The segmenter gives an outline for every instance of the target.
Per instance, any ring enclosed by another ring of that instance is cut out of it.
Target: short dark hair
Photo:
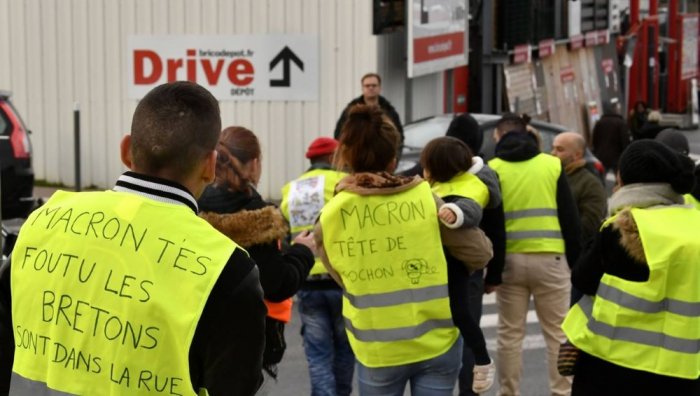
[[[351,172],[377,172],[386,171],[389,165],[396,157],[400,142],[400,136],[394,125],[378,106],[372,106],[357,104],[350,109],[348,117],[341,130],[339,145],[335,156],[336,166],[339,169],[349,168]]]
[[[373,77],[377,79],[380,86],[382,84],[380,75],[376,73],[366,73],[361,79],[361,83],[363,83],[365,79]]]
[[[459,174],[468,170],[472,165],[472,160],[473,154],[471,150],[462,140],[452,137],[445,136],[433,139],[426,145],[421,154],[421,166],[429,172],[429,182],[446,182]]]
[[[189,176],[199,161],[215,148],[221,131],[221,121],[218,101],[204,88],[192,82],[180,81],[163,84],[153,89],[138,103],[132,119],[131,134],[131,159],[136,169],[147,174],[153,174],[165,171],[173,175]]]
[[[509,132],[518,132],[525,133],[527,130],[527,124],[522,117],[516,114],[512,113],[504,113],[497,123],[496,127],[498,131],[501,136]]]

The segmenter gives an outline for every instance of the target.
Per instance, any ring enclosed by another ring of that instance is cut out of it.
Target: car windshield
[[[413,123],[409,124],[404,127],[404,136],[405,134],[404,147],[410,150],[413,149],[421,150],[433,139],[444,135],[451,121],[452,117],[432,117],[427,119],[417,121]]]
[[[412,122],[404,127],[405,141],[404,139],[403,159],[414,164],[417,160],[423,147],[431,140],[444,135],[453,117],[452,113],[444,115],[435,116]],[[481,152],[486,160],[492,158],[494,154],[495,143],[493,139],[493,131],[499,116],[480,114],[473,114],[480,126],[483,137],[483,144],[481,148]],[[532,125],[539,131],[542,144],[542,152],[549,153],[551,150],[554,137],[559,133],[565,130],[565,128],[557,125],[533,120]],[[410,167],[408,163],[400,164],[401,168]]]

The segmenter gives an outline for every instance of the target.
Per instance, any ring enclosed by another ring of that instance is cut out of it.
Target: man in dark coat
[[[622,116],[611,111],[606,111],[594,127],[592,135],[592,145],[594,155],[599,159],[606,169],[615,172],[620,155],[629,144],[631,140],[629,129],[625,121]]]
[[[400,118],[398,114],[392,105],[387,99],[380,95],[381,91],[381,77],[375,73],[368,73],[362,77],[361,81],[362,87],[362,95],[352,100],[346,107],[342,113],[336,125],[334,135],[335,139],[339,139],[343,124],[345,123],[349,109],[355,105],[360,104],[375,105],[379,106],[392,122],[395,126],[401,137],[401,141],[403,144],[404,137],[403,130]]]
[[[606,213],[607,203],[607,197],[603,186],[594,174],[587,170],[584,157],[585,149],[585,141],[581,135],[575,132],[565,132],[556,136],[553,142],[553,148],[551,154],[558,157],[561,161],[574,199],[577,207],[581,224],[581,231],[583,245],[596,234]]]

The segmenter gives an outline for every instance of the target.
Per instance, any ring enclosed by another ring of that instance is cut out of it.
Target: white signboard
[[[290,225],[293,230],[298,228],[312,226],[315,222],[325,203],[324,189],[325,185],[325,175],[319,175],[319,176],[293,181],[290,187],[288,200],[289,204]]]
[[[409,0],[410,8],[408,12],[408,62],[407,69],[409,78],[441,71],[468,64],[468,0]]]
[[[196,35],[174,36],[170,35],[156,36],[129,36],[128,41],[128,93],[130,98],[139,99],[156,86],[170,81],[187,80],[195,82],[205,87],[219,100],[272,101],[317,101],[319,96],[319,75],[318,36],[305,34],[201,36]]]
[[[697,73],[698,63],[698,41],[699,19],[696,15],[695,17],[685,17],[683,20],[683,36],[682,49],[681,72],[681,79],[689,79],[695,77]]]

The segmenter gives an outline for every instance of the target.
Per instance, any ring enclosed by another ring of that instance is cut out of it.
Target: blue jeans
[[[306,356],[308,362],[312,396],[347,396],[351,394],[355,359],[346,335],[342,313],[342,293],[340,289],[328,290],[301,290],[296,294],[299,298],[299,310],[302,322],[302,330],[303,344]]]
[[[405,365],[376,368],[370,368],[358,363],[359,392],[361,396],[402,396],[407,382],[410,382],[411,396],[452,396],[461,365],[462,349],[462,339],[458,338],[454,344],[447,352],[434,358],[419,362]]]

